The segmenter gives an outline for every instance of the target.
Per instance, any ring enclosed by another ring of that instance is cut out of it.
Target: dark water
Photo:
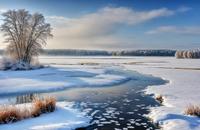
[[[150,76],[145,76],[135,72],[126,72],[131,78],[131,80],[127,82],[122,84],[109,87],[87,88],[88,87],[70,89],[58,92],[31,94],[12,96],[0,97],[0,101],[14,103],[21,103],[30,102],[34,97],[38,97],[51,96],[56,97],[57,101],[71,101],[75,102],[74,108],[77,108],[87,113],[87,116],[92,119],[90,123],[91,125],[85,128],[80,128],[79,130],[122,130],[132,130],[130,129],[139,130],[153,130],[157,129],[155,125],[148,119],[144,115],[149,113],[149,107],[154,106],[160,105],[149,95],[145,95],[143,91],[146,86],[151,85],[157,85],[167,83],[159,78],[154,77]]]

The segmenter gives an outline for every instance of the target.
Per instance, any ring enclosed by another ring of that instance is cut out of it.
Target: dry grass
[[[17,107],[11,106],[7,107],[4,107],[0,109],[0,123],[3,124],[8,123],[15,122],[21,119],[21,117],[18,109],[15,108]]]
[[[34,99],[33,105],[34,103],[34,108],[32,112],[32,114],[35,118],[36,117],[43,113],[53,112],[55,109],[56,104],[56,100],[53,98],[47,98],[44,100],[37,100],[39,99],[35,100]]]
[[[194,105],[189,105],[185,111],[186,116],[187,115],[190,115],[200,117],[200,106]]]
[[[4,106],[0,108],[0,124],[5,124],[15,122],[24,119],[33,117],[37,117],[41,115],[43,113],[47,113],[52,112],[54,111],[56,106],[56,102],[55,98],[47,98],[43,99],[37,99],[32,102],[31,107],[22,107],[24,108],[15,105],[11,106],[12,105],[6,106]]]
[[[162,95],[158,95],[157,97],[156,95],[156,100],[160,102],[162,104],[164,100],[164,99]]]

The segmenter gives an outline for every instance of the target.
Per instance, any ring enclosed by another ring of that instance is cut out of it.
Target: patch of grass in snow
[[[4,106],[0,108],[0,124],[4,124],[11,123],[21,120],[34,117],[38,117],[39,116],[43,113],[47,113],[52,112],[54,111],[56,106],[56,102],[55,98],[49,97],[50,98],[40,99],[36,99],[32,102],[30,107],[26,107],[26,105],[22,104],[25,106],[14,105]]]
[[[164,100],[164,99],[162,95],[158,95],[157,97],[156,95],[156,100],[162,104]]]
[[[185,113],[186,115],[190,115],[200,117],[200,106],[194,105],[190,105],[186,108]]]

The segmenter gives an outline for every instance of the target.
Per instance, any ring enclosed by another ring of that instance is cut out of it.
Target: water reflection
[[[38,94],[25,94],[27,95],[17,96],[16,99],[16,104],[28,103],[31,102],[38,97]]]

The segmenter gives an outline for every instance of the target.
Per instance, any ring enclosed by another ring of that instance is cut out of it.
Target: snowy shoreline
[[[125,68],[129,70],[133,70],[143,74],[146,74],[158,77],[160,77],[165,80],[169,80],[169,83],[163,85],[149,86],[145,89],[145,93],[147,94],[162,95],[164,99],[163,106],[155,107],[151,108],[151,112],[148,115],[154,122],[159,124],[164,130],[179,130],[177,129],[186,130],[200,130],[200,118],[192,116],[188,116],[183,113],[189,105],[200,105],[199,98],[200,86],[199,88],[200,80],[199,82],[200,71],[197,69],[200,64],[200,60],[193,60],[185,59],[178,60],[174,58],[153,58],[138,58],[137,62],[143,62],[143,64],[139,66],[140,65],[125,65]],[[149,63],[149,59],[155,62],[159,61],[166,61],[166,63],[159,64],[153,63]]]

